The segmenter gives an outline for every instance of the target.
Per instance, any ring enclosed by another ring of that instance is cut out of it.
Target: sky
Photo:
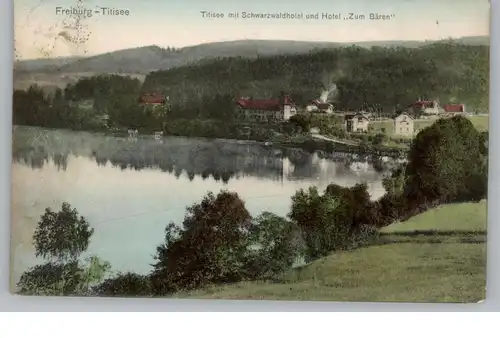
[[[286,40],[344,42],[392,40],[432,40],[468,36],[489,35],[489,0],[310,0],[301,2],[292,0],[145,0],[16,0],[14,6],[14,21],[15,55],[17,59],[27,59],[100,54],[116,50],[150,45],[182,47],[204,43],[245,39]],[[243,13],[288,13],[302,16],[302,18],[276,19],[243,18]],[[93,10],[92,17],[65,14],[62,10],[57,13],[57,9]],[[103,7],[129,11],[127,15],[106,15],[101,12]],[[203,18],[201,11],[224,14],[224,18]],[[390,20],[370,20],[370,13],[387,15]],[[323,14],[339,14],[341,19],[322,19]],[[229,13],[239,13],[239,18],[229,18]],[[305,17],[318,13],[318,19]]]

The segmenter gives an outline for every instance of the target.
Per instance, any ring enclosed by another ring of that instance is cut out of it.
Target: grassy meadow
[[[378,243],[369,247],[333,254],[304,266],[290,270],[277,281],[246,282],[177,294],[174,297],[185,298],[273,300],[344,301],[447,302],[476,302],[485,299],[486,269],[486,202],[445,205],[418,215],[405,222],[392,225],[383,230]]]
[[[374,121],[370,122],[371,126],[374,132],[379,131],[384,128],[386,133],[391,137],[394,132],[394,124],[393,120],[385,120],[381,121]],[[468,117],[476,128],[480,131],[489,131],[489,116],[485,115],[477,115]],[[415,130],[421,130],[424,128],[429,126],[436,121],[433,119],[417,119],[414,126]],[[402,135],[397,137],[403,137]]]
[[[421,214],[415,216],[404,222],[391,225],[382,229],[381,233],[389,233],[415,231],[439,231],[443,232],[454,231],[464,231],[477,232],[486,231],[487,221],[487,204],[485,200],[479,203],[466,203],[442,205]]]

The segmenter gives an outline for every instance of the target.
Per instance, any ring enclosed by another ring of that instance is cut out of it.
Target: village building
[[[82,99],[84,100],[70,101],[69,104],[72,108],[75,108],[81,110],[91,110],[95,109],[95,103],[94,99]]]
[[[94,100],[92,99],[86,99],[88,100],[84,100],[78,101],[77,106],[80,109],[86,110],[90,110],[94,109]]]
[[[276,99],[261,99],[241,98],[236,101],[239,112],[241,118],[247,121],[264,123],[279,122],[287,121],[297,113],[296,106],[288,95],[283,95],[282,98]]]
[[[109,114],[101,114],[103,115],[98,115],[96,118],[102,125],[107,126],[109,126],[108,125],[110,118]]]
[[[306,107],[307,112],[313,112],[329,114],[333,114],[334,110],[334,108],[333,104],[326,102],[321,102],[318,100],[312,100],[314,101],[310,101]]]
[[[368,132],[369,122],[369,118],[362,114],[357,113],[359,114],[351,114],[345,115],[345,121],[344,125],[347,132]]]
[[[410,114],[414,114],[421,113],[428,115],[438,115],[441,111],[439,104],[436,100],[417,100],[417,101],[408,106],[408,111]]]
[[[402,135],[409,136],[414,134],[414,120],[410,115],[405,113],[401,113],[396,117],[394,119],[394,134],[397,135]]]
[[[453,115],[466,113],[464,104],[447,104],[443,105],[443,110],[444,108],[445,113]]]
[[[139,133],[137,129],[128,129],[128,136],[132,138],[136,138],[137,137]]]
[[[312,134],[318,134],[320,133],[320,129],[316,127],[312,127],[314,128],[310,128],[309,132]]]
[[[162,139],[164,133],[162,132],[164,131],[155,131],[153,134],[154,138],[157,140],[161,140],[161,137]]]
[[[168,99],[164,96],[156,93],[146,93],[148,94],[144,94],[139,97],[138,102],[142,104],[155,105],[164,105]]]
[[[361,110],[356,113],[357,114],[361,114],[369,119],[371,119],[372,118],[374,114],[371,112],[363,110]]]

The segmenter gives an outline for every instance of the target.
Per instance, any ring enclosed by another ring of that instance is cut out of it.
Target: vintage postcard
[[[489,89],[489,2],[485,0],[396,0],[288,1],[19,0],[15,2],[15,49],[13,109],[11,292],[20,295],[192,298],[258,300],[444,302],[478,302],[485,299],[486,268]]]

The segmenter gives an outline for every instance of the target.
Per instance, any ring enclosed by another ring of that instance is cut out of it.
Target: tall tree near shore
[[[409,152],[408,163],[406,168],[405,193],[407,203],[415,206],[438,203],[478,200],[486,197],[487,185],[487,151],[483,136],[479,133],[468,119],[460,116],[447,119],[441,119],[419,133],[413,143]]]
[[[59,212],[54,212],[49,208],[46,209],[39,222],[33,237],[35,249],[35,256],[47,259],[54,259],[59,261],[74,260],[84,251],[88,248],[90,238],[94,231],[90,226],[87,220],[79,215],[76,209],[71,209],[71,206],[65,202]]]
[[[94,256],[88,257],[85,264],[81,264],[79,260],[82,253],[87,250],[94,231],[85,218],[79,215],[78,211],[65,202],[62,206],[60,211],[54,212],[48,207],[42,216],[34,233],[33,238],[36,257],[40,257],[49,261],[44,264],[37,265],[22,274],[17,285],[19,293],[33,295],[89,295],[92,286],[101,281],[110,268],[110,264]]]

